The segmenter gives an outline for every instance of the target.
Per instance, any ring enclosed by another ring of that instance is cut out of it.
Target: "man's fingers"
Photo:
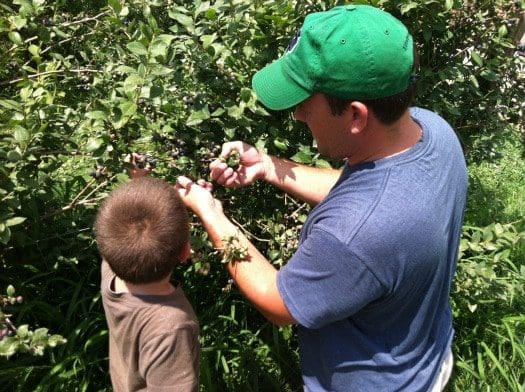
[[[233,150],[237,143],[235,142],[233,142],[223,143],[221,151],[220,156],[225,158],[229,156],[232,150]]]

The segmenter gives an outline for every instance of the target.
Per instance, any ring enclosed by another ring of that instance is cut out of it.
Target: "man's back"
[[[465,202],[467,180],[465,164],[460,146],[452,130],[440,117],[421,109],[413,109],[412,114],[423,130],[422,140],[408,151],[395,156],[354,166],[347,166],[338,182],[324,201],[313,210],[303,229],[300,248],[288,264],[280,271],[278,279],[279,289],[291,313],[303,327],[298,328],[301,342],[303,375],[309,390],[363,390],[425,390],[430,387],[453,336],[449,299],[449,290],[454,270]]]

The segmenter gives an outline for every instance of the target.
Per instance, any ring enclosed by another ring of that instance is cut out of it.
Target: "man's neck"
[[[126,282],[119,278],[115,276],[114,285],[114,291],[118,293],[127,292],[136,295],[168,295],[173,293],[177,289],[170,283],[170,276],[162,280],[155,282],[140,284],[134,284]]]
[[[418,123],[413,120],[408,110],[399,120],[392,124],[386,126],[373,119],[374,123],[368,130],[367,134],[361,139],[362,145],[353,155],[348,157],[349,164],[354,165],[391,157],[398,155],[412,148],[422,138],[422,130]]]

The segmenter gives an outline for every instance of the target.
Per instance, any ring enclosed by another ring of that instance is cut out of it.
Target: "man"
[[[228,264],[228,269],[237,285],[268,319],[278,325],[298,324],[303,381],[306,391],[440,391],[446,386],[452,365],[451,345],[453,334],[449,292],[455,268],[466,196],[467,178],[464,157],[454,132],[442,118],[427,110],[409,107],[414,91],[412,38],[402,23],[384,11],[368,6],[348,5],[309,15],[283,56],[253,76],[253,87],[260,101],[270,109],[279,110],[295,107],[294,118],[307,124],[322,155],[346,160],[343,171],[311,168],[268,155],[243,142],[225,143],[221,155],[226,157],[235,149],[241,154],[241,167],[235,171],[219,160],[210,164],[212,179],[228,187],[245,186],[258,179],[266,181],[297,197],[315,205],[303,227],[297,252],[279,272],[246,240],[223,214],[220,204],[206,189],[183,178],[179,179],[178,189],[185,203],[200,217],[216,248],[224,248],[223,239],[233,235],[248,246],[248,258]]]

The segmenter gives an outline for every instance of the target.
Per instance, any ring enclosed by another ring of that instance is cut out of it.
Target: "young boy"
[[[188,258],[190,252],[188,215],[185,207],[176,191],[164,181],[148,177],[136,178],[114,190],[103,203],[98,213],[94,228],[99,251],[102,257],[101,288],[104,309],[109,329],[109,356],[111,381],[115,392],[144,391],[152,392],[183,391],[198,391],[199,362],[198,323],[196,316],[181,287],[174,287],[170,281],[173,268]]]

